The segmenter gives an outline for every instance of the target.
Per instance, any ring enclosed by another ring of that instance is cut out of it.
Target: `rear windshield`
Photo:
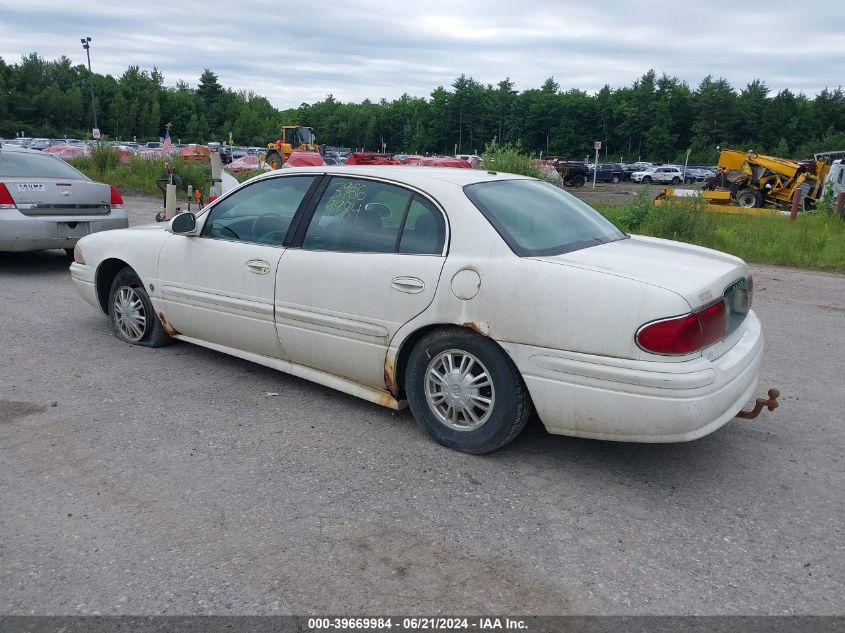
[[[52,156],[39,153],[21,152],[12,152],[0,150],[0,177],[49,178],[78,179],[88,180],[85,176],[59,159]]]
[[[591,207],[557,187],[548,183],[534,180],[505,180],[472,184],[464,187],[466,195],[496,229],[512,250],[519,256],[537,256],[561,254],[626,238],[625,234]]]

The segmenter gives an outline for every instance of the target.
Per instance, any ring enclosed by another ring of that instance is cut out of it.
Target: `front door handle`
[[[414,294],[421,292],[425,287],[425,283],[421,279],[413,277],[397,277],[391,280],[391,286],[397,291]]]
[[[245,267],[251,272],[257,274],[266,274],[270,272],[270,265],[268,262],[261,260],[251,260],[246,262]]]

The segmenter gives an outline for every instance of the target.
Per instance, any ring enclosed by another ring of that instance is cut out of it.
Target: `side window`
[[[442,254],[445,235],[445,224],[442,214],[428,201],[416,194],[407,213],[398,252],[417,254]]]
[[[235,193],[213,207],[202,231],[202,236],[226,240],[250,242],[271,245],[281,245],[284,239],[293,217],[314,180],[314,176],[284,176],[259,181]]]
[[[314,213],[305,235],[302,247],[306,249],[346,252],[395,252],[401,224],[412,198],[412,192],[394,185],[361,179],[336,177],[332,179]]]

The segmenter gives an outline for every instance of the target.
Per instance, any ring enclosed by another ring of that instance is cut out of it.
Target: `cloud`
[[[12,64],[31,51],[50,59],[65,55],[78,64],[86,61],[78,38],[92,36],[92,65],[97,72],[119,76],[129,64],[161,70],[170,86],[181,78],[194,86],[204,68],[211,68],[228,88],[251,90],[268,97],[275,106],[285,108],[322,99],[330,92],[341,101],[392,99],[404,93],[425,97],[439,85],[449,85],[462,73],[491,85],[509,76],[520,90],[539,86],[550,75],[563,87],[596,91],[604,85],[627,86],[650,68],[679,77],[694,86],[708,74],[727,78],[738,89],[758,77],[774,91],[786,88],[811,94],[840,85],[845,48],[845,17],[840,0],[818,0],[812,12],[789,0],[772,0],[763,6],[735,3],[676,0],[670,4],[632,0],[575,5],[547,0],[429,1],[417,4],[392,0],[351,0],[320,3],[278,0],[184,1],[165,3],[157,0],[109,5],[98,0],[14,0],[0,0],[0,57]]]

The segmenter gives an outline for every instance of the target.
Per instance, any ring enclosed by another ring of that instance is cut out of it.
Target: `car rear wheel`
[[[641,182],[645,184],[651,184],[652,182],[652,178],[649,176],[644,176]]]
[[[674,185],[676,185],[680,183],[681,181],[679,177],[676,176],[672,178],[671,183]]]
[[[618,184],[620,181],[620,177],[615,175],[614,174],[611,178],[611,182],[614,184]]]
[[[108,310],[113,332],[116,337],[130,344],[151,347],[161,347],[174,341],[165,331],[155,312],[148,295],[139,277],[131,268],[127,267],[119,271],[115,277],[110,288]]]
[[[571,181],[571,185],[575,187],[583,187],[586,182],[586,177],[582,175],[577,175],[572,177]]]
[[[492,341],[474,332],[456,329],[432,333],[420,340],[411,353],[405,382],[408,401],[417,423],[440,444],[461,451],[476,454],[490,453],[512,441],[522,430],[533,412],[533,405],[519,372],[505,352]]]

